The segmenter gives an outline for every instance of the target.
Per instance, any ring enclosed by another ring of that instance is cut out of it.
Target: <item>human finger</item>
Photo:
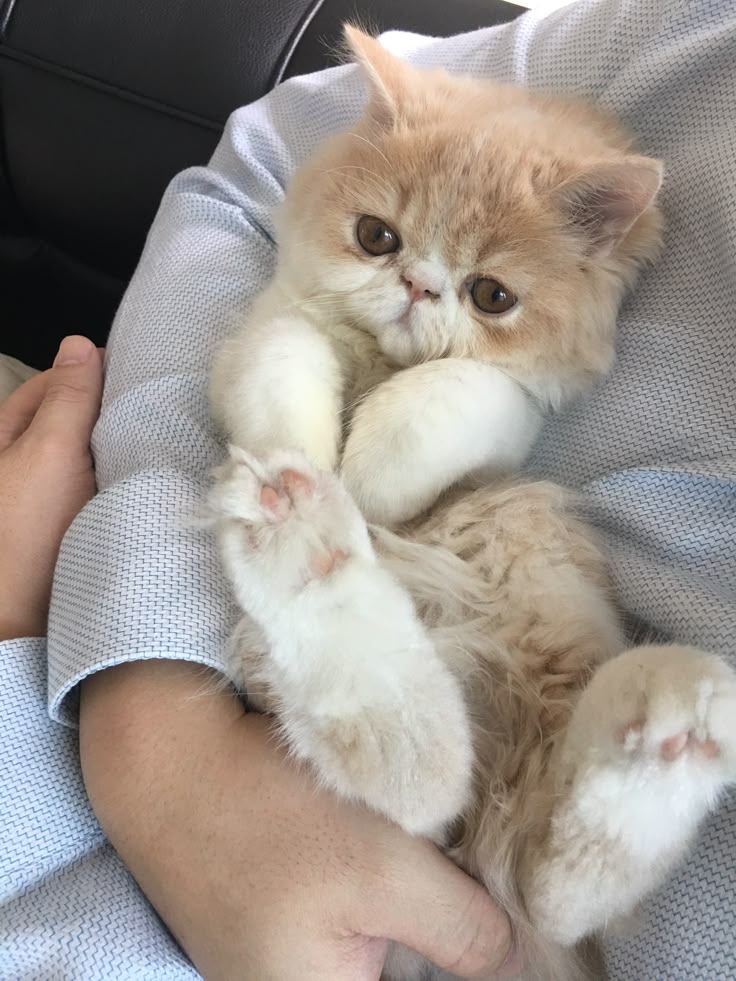
[[[8,447],[25,432],[33,419],[43,399],[48,381],[48,372],[42,372],[35,375],[22,384],[4,400],[0,404],[0,452]]]
[[[405,864],[389,874],[380,909],[372,912],[377,919],[372,928],[377,933],[408,946],[442,969],[466,978],[509,977],[518,970],[508,918],[493,902],[488,894],[478,883],[455,866],[429,843],[416,842],[416,847],[424,850],[423,856],[405,852]]]
[[[94,424],[98,416],[102,390],[102,370],[101,359],[93,343],[84,337],[73,335],[63,339],[53,366],[47,373],[46,389],[33,419],[26,432],[29,438],[46,442],[54,446],[62,446],[73,452],[77,450],[86,453]]]

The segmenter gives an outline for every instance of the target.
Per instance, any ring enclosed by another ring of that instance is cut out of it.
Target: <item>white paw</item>
[[[549,830],[549,839],[531,875],[527,891],[531,919],[545,936],[566,946],[630,913],[645,896],[660,885],[685,854],[701,822],[716,805],[725,786],[736,779],[736,674],[723,662],[694,648],[673,646],[635,648],[616,657],[599,667],[576,707],[566,733],[553,790],[555,803]]]
[[[637,647],[601,666],[585,693],[568,734],[568,745],[583,747],[586,771],[597,792],[611,797],[606,823],[644,850],[665,852],[683,847],[701,819],[715,806],[724,787],[736,779],[736,674],[719,659],[687,646]]]
[[[416,614],[410,596],[376,560],[363,518],[336,476],[314,470],[298,452],[276,452],[263,462],[235,448],[221,469],[209,500],[215,514],[223,559],[242,608],[260,624],[265,642],[259,650],[242,631],[238,670],[248,689],[275,711],[293,753],[312,764],[320,781],[344,797],[360,800],[415,833],[438,833],[467,804],[472,772],[471,731],[460,686],[437,654]]]
[[[736,774],[733,768],[736,763],[736,674],[717,658],[688,647],[669,646],[641,648],[629,651],[605,665],[599,673],[604,683],[611,683],[611,705],[620,724],[611,733],[625,758],[647,758],[662,764],[678,762],[709,767],[712,761],[714,771]]]
[[[216,517],[224,563],[243,609],[257,617],[263,601],[268,599],[268,605],[281,601],[304,588],[310,581],[328,576],[351,556],[372,560],[373,554],[364,520],[337,477],[330,473],[315,470],[298,451],[277,451],[262,461],[241,449],[231,446],[229,460],[218,471],[208,502]]]
[[[341,796],[362,801],[411,833],[429,836],[442,843],[445,827],[464,810],[470,798],[473,757],[470,728],[461,692],[447,669],[438,662],[429,664],[428,684],[416,684],[410,690],[411,678],[404,679],[405,692],[398,696],[389,694],[355,713],[319,713],[309,727],[297,718],[295,729],[301,734],[300,747],[304,756],[316,763],[322,781]],[[433,660],[433,651],[426,650],[424,664]]]

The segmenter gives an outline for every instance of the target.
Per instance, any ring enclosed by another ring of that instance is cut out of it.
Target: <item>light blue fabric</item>
[[[533,13],[506,27],[441,41],[391,34],[385,42],[416,62],[597,98],[635,128],[645,151],[665,158],[668,174],[662,198],[669,229],[665,257],[622,311],[618,369],[590,400],[548,423],[531,470],[580,488],[607,544],[619,599],[642,628],[709,647],[736,661],[736,85],[736,6],[723,0],[584,0],[543,20]],[[105,399],[94,442],[101,493],[85,510],[65,539],[54,590],[49,635],[48,698],[52,717],[74,725],[78,680],[104,666],[144,657],[179,657],[225,669],[221,652],[234,612],[210,537],[190,526],[211,466],[223,451],[206,413],[206,373],[216,342],[269,278],[275,254],[273,214],[290,174],[324,137],[357,117],[365,91],[353,67],[287,82],[263,101],[234,113],[210,167],[180,174],[168,191],[110,338]],[[0,863],[6,905],[0,908],[0,978],[186,977],[192,973],[100,837],[79,782],[73,733],[51,728],[41,717],[40,646],[0,646],[3,752],[0,776],[1,819],[11,815]],[[633,939],[608,939],[607,954],[612,981],[722,981],[736,978],[736,803],[732,796],[705,830],[693,858],[648,906],[647,919]],[[7,765],[4,746],[16,747]]]
[[[5,981],[115,981],[126,979],[191,981],[199,976],[140,892],[134,880],[103,835],[87,800],[79,767],[78,733],[50,720],[46,702],[46,642],[37,638],[0,643],[0,962],[0,978]]]

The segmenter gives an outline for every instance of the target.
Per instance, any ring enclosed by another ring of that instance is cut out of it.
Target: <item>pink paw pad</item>
[[[683,732],[662,741],[660,745],[660,754],[663,759],[667,761],[671,761],[677,758],[681,754],[688,742],[688,732]]]
[[[713,739],[699,740],[693,732],[682,732],[663,741],[660,746],[660,754],[665,761],[672,761],[679,756],[688,748],[710,759],[716,758],[720,752],[718,745]]]
[[[314,489],[313,484],[308,477],[301,473],[292,469],[284,469],[279,476],[279,480],[291,501],[296,501],[301,498],[307,498],[311,496]]]
[[[277,491],[272,487],[268,485],[264,485],[261,490],[260,499],[260,503],[268,510],[274,512],[278,510],[281,504],[281,499]]]
[[[289,513],[292,505],[303,499],[310,497],[313,492],[313,484],[306,476],[292,469],[285,469],[277,476],[278,488],[265,483],[260,492],[260,504],[269,515],[272,521],[280,523]]]
[[[324,553],[313,560],[310,566],[310,570],[314,578],[324,578],[330,574],[336,567],[346,561],[349,556],[343,551],[339,549],[334,551]]]
[[[289,500],[284,498],[275,488],[269,485],[265,485],[261,488],[260,495],[260,504],[268,514],[273,522],[277,522],[281,520],[286,516],[290,509],[290,505]]]
[[[717,743],[711,739],[699,740],[692,731],[683,731],[661,741],[659,745],[659,754],[663,760],[670,762],[675,760],[688,748],[703,755],[707,758],[712,759],[720,755],[720,750]],[[645,721],[638,720],[621,727],[616,734],[618,743],[622,745],[624,749],[631,752],[640,746],[644,735]]]

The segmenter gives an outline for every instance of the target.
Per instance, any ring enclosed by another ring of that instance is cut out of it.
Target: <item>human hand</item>
[[[408,836],[376,815],[316,789],[308,771],[298,769],[278,746],[273,729],[263,717],[243,714],[240,704],[227,690],[208,691],[209,677],[201,667],[181,661],[140,661],[103,671],[83,681],[80,722],[82,763],[88,793],[101,824],[138,883],[205,978],[253,981],[379,981],[389,937],[414,949],[442,967],[465,977],[508,977],[518,966],[493,974],[506,957],[510,942],[509,924],[482,889],[426,841]]]
[[[27,381],[0,404],[0,624],[0,641],[16,637],[45,635],[53,571],[63,535],[81,508],[95,494],[95,480],[89,445],[92,429],[98,415],[102,389],[102,367],[100,354],[90,340],[77,336],[64,338],[53,367]]]

